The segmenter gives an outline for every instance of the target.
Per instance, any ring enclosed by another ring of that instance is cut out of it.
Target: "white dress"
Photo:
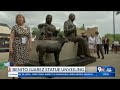
[[[89,49],[94,49],[95,41],[95,37],[91,38],[93,37],[89,37],[89,41],[88,39],[89,45]]]

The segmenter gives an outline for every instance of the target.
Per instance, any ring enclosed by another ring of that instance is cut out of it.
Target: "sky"
[[[15,22],[15,18],[17,14],[21,14],[25,16],[26,22],[26,23],[30,28],[35,27],[37,27],[39,23],[40,24],[45,22],[45,19],[47,14],[51,14],[53,17],[53,19],[52,24],[56,26],[57,30],[58,29],[60,28],[62,30],[63,30],[63,26],[65,21],[67,20],[70,13],[74,13],[76,17],[75,22],[74,20],[74,24],[78,27],[80,27],[84,24],[86,29],[87,28],[98,27],[98,30],[101,36],[104,36],[104,34],[109,33],[113,33],[113,12],[111,11],[0,11],[0,23],[4,23],[9,25],[11,27],[16,24]],[[120,15],[115,16],[115,31],[116,35],[118,32],[120,35]]]

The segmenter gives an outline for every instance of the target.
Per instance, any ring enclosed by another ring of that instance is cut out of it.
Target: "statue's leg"
[[[84,52],[86,56],[90,56],[90,51],[89,46],[87,40],[84,40],[83,38],[84,46]]]
[[[55,60],[56,62],[56,66],[60,66],[59,56],[60,52],[55,52],[57,53],[54,53]]]
[[[78,50],[80,54],[78,55],[91,57],[90,54],[90,52],[87,40],[86,40],[80,36],[77,36],[76,39],[78,42],[78,49],[81,49],[79,50]]]
[[[83,42],[84,41],[80,40],[78,42],[78,52],[79,56],[82,55],[84,55],[84,47]]]
[[[85,59],[86,58],[86,54],[85,53],[87,52],[85,48],[85,46],[84,41],[81,37],[78,42],[78,48],[79,52],[77,53],[79,53],[79,57],[82,59]]]
[[[79,36],[75,36],[77,37],[74,37],[73,41],[78,42],[78,45],[77,56],[81,57],[80,56],[84,55],[84,43],[81,37]]]
[[[41,66],[45,66],[43,58],[44,54],[44,52],[41,52],[38,54],[39,58],[39,62]]]

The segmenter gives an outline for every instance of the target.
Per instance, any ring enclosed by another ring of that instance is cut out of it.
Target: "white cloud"
[[[8,18],[7,14],[5,12],[1,11],[0,14],[0,16],[4,18]]]
[[[53,21],[52,23],[57,27],[55,28],[59,28],[63,29],[63,25],[66,20],[67,20],[70,13],[74,13],[76,16],[76,21],[75,19],[74,24],[78,27],[82,26],[84,23],[86,28],[89,27],[99,26],[98,27],[98,29],[100,33],[102,36],[107,33],[113,33],[113,13],[110,11],[0,11],[0,21],[1,23],[5,23],[11,26],[12,27],[15,23],[15,16],[20,13],[24,15],[26,19],[26,24],[27,24],[31,27],[37,27],[38,24],[45,22],[45,19],[47,14],[51,14],[53,17]],[[116,22],[116,33],[120,33],[120,16],[118,15],[119,16],[115,16]]]

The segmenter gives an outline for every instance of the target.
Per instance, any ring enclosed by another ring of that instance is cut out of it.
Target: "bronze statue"
[[[81,57],[79,58],[92,57],[91,55],[90,57],[90,51],[89,50],[87,41],[83,39],[85,38],[82,37],[77,35],[77,31],[76,27],[73,22],[75,19],[75,15],[71,13],[69,16],[69,19],[68,20],[64,22],[64,33],[66,37],[67,39],[68,37],[68,40],[76,43],[77,41],[78,43],[78,47],[77,56]]]
[[[39,58],[39,62],[42,66],[46,65],[44,63],[43,57],[45,53],[54,53],[56,64],[56,66],[59,66],[60,64],[59,59],[59,55],[64,44],[64,43],[68,41],[69,40],[61,35],[60,34],[60,38],[57,38],[58,32],[59,34],[60,28],[58,31],[56,28],[52,23],[51,25],[52,19],[52,15],[49,15],[49,13],[46,17],[46,23],[40,24],[39,23],[38,27],[41,31],[41,36],[42,36],[41,40],[43,40],[37,45],[36,50],[38,54]]]
[[[42,38],[40,39],[44,40],[48,40],[55,39],[56,38],[58,33],[60,30],[61,29],[57,30],[56,28],[52,23],[51,25],[52,19],[52,15],[49,15],[49,13],[46,17],[46,23],[40,24],[39,23],[38,27],[41,31],[41,34]]]
[[[54,53],[55,60],[56,62],[56,66],[60,66],[59,55],[63,46],[65,42],[68,42],[68,39],[64,37],[63,37],[61,34],[59,38],[56,38],[56,41],[50,41],[52,40],[48,41],[46,40],[42,40],[42,42],[37,45],[36,50],[38,54],[39,59],[39,63],[43,66],[45,65],[43,58],[43,57],[45,53]]]

